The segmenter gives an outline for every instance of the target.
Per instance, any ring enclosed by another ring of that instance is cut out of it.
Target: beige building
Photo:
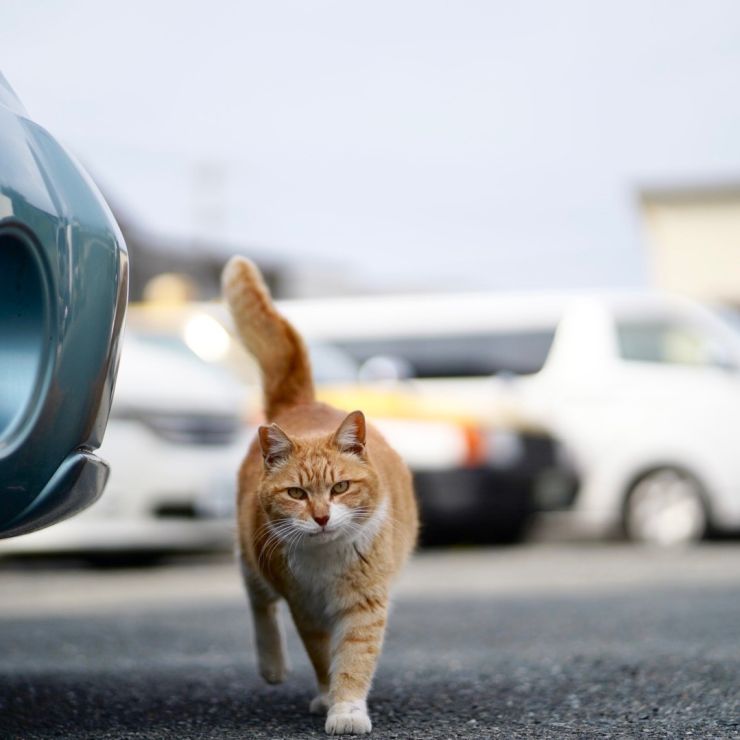
[[[713,302],[721,302],[740,307],[740,183],[734,185],[643,191],[641,195],[641,205],[652,274],[657,287]]]

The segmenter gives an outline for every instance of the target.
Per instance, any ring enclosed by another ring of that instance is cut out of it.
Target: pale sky
[[[265,251],[334,263],[377,286],[557,288],[641,285],[650,281],[635,194],[640,185],[740,181],[740,8],[737,0],[649,0],[532,2],[396,0],[349,1],[185,2],[62,0],[3,0],[0,46],[0,66],[33,117],[78,155],[104,189],[145,227],[164,234],[205,235]],[[210,171],[212,186],[195,188],[196,172]]]

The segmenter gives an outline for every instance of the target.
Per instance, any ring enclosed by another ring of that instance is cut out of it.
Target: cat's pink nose
[[[314,515],[313,517],[316,522],[321,526],[324,527],[329,520],[329,515],[321,516],[316,516]]]

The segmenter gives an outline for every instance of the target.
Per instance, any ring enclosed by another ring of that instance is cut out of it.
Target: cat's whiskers
[[[261,566],[270,559],[280,545],[289,537],[295,528],[293,519],[289,517],[284,517],[280,519],[271,521],[259,529],[268,532],[268,536],[262,548],[258,561]]]
[[[261,568],[269,561],[270,555],[276,544],[280,542],[279,538],[271,534],[264,544],[259,555],[258,564]]]
[[[305,533],[299,530],[296,533],[291,542],[288,546],[288,552],[286,558],[289,564],[290,562],[291,555],[294,549],[297,550],[300,544],[306,536]]]

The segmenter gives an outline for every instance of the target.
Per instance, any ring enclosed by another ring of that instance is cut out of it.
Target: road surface
[[[562,545],[423,553],[414,560],[399,583],[385,648],[370,704],[375,738],[740,738],[740,548],[735,544],[713,545],[670,554],[626,546]],[[313,690],[308,663],[292,630],[289,637],[293,671],[285,685],[266,687],[255,672],[247,611],[235,568],[228,560],[207,563],[181,562],[144,570],[99,571],[12,563],[0,564],[0,738],[322,738],[323,722],[305,712]]]

